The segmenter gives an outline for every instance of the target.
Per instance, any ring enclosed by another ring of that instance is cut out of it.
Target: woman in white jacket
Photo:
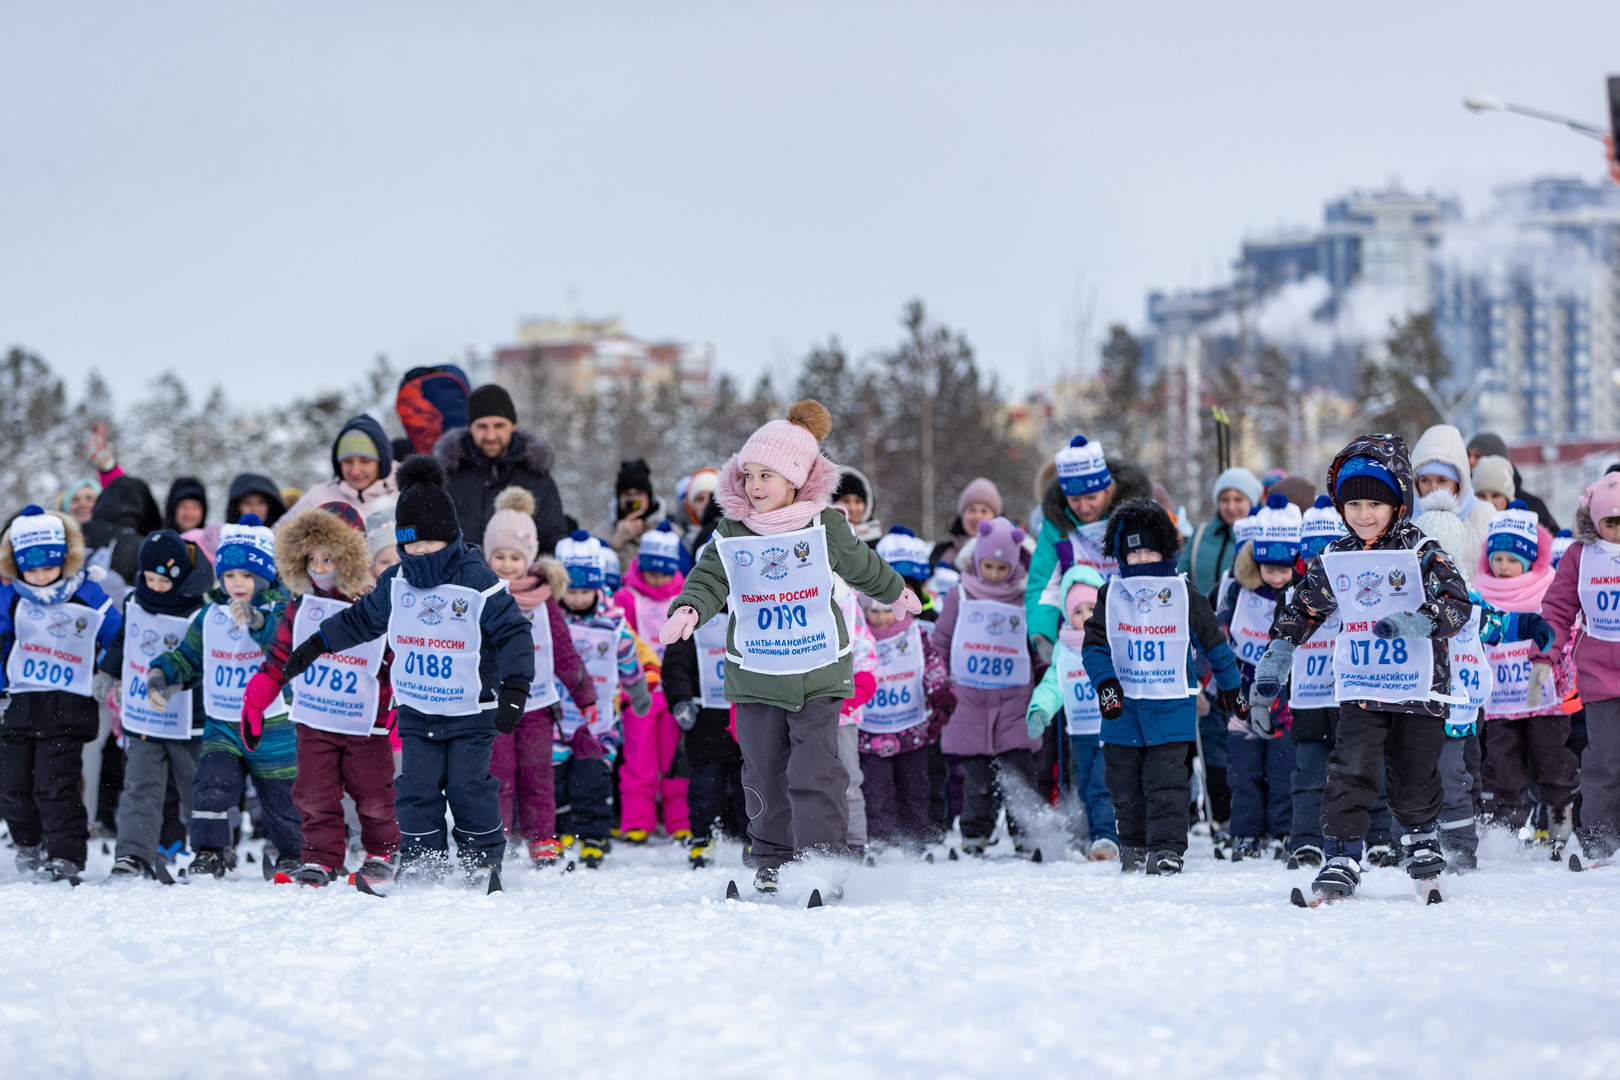
[[[1451,425],[1435,425],[1424,431],[1411,452],[1419,499],[1418,513],[1446,511],[1456,514],[1462,521],[1468,533],[1469,552],[1466,564],[1458,567],[1470,584],[1485,546],[1489,524],[1495,507],[1476,496],[1473,490],[1465,440],[1458,429]]]

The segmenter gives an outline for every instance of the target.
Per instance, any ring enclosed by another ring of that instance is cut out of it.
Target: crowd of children
[[[1145,474],[1081,435],[1057,452],[1028,528],[1008,517],[990,480],[968,484],[948,540],[934,546],[903,525],[881,530],[871,480],[820,452],[834,418],[809,399],[758,429],[727,463],[683,480],[671,518],[626,540],[577,530],[541,550],[533,492],[515,484],[494,495],[488,520],[464,524],[435,457],[391,458],[375,420],[350,420],[332,451],[337,479],[300,498],[250,474],[233,484],[227,524],[206,527],[207,491],[185,476],[171,490],[164,528],[102,536],[97,564],[84,539],[100,484],[74,485],[57,510],[23,507],[0,538],[0,806],[21,873],[77,882],[85,867],[96,792],[84,747],[111,731],[121,749],[114,879],[231,876],[245,828],[263,829],[263,876],[312,887],[347,882],[367,891],[452,875],[493,890],[508,852],[540,869],[572,856],[597,869],[617,843],[678,842],[694,869],[713,864],[723,836],[740,841],[757,890],[774,892],[785,864],[815,858],[846,869],[883,854],[927,858],[959,828],[950,857],[991,857],[1002,821],[1012,854],[1036,861],[1075,854],[1160,876],[1181,873],[1196,818],[1224,860],[1274,858],[1316,870],[1315,892],[1331,899],[1353,894],[1368,866],[1400,866],[1420,882],[1476,867],[1480,824],[1494,824],[1559,859],[1574,836],[1588,857],[1612,857],[1620,833],[1620,470],[1589,485],[1567,533],[1523,493],[1498,439],[1433,427],[1409,450],[1399,434],[1364,434],[1335,455],[1319,497],[1308,480],[1226,469],[1212,491],[1218,518],[1194,532],[1152,496]],[[651,500],[651,475],[639,460],[620,490],[637,513]]]

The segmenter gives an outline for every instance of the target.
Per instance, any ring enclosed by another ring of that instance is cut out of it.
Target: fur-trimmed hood
[[[64,524],[66,535],[66,551],[60,580],[65,581],[72,578],[85,566],[85,543],[83,533],[77,522],[70,516],[57,510],[46,509],[45,513],[55,517]],[[16,563],[10,532],[10,522],[8,522],[3,537],[0,541],[0,574],[9,580],[15,581],[21,579],[21,573]]]
[[[1601,537],[1597,529],[1588,506],[1578,506],[1576,510],[1572,530],[1573,537],[1582,544],[1589,545],[1596,543]]]
[[[276,562],[278,573],[292,595],[299,596],[315,593],[316,588],[307,571],[308,556],[316,547],[325,546],[332,553],[337,569],[335,591],[348,599],[357,599],[372,587],[370,550],[364,534],[346,524],[331,512],[318,508],[311,508],[284,519],[275,535]]]
[[[1253,543],[1246,543],[1237,550],[1232,569],[1233,578],[1238,584],[1252,592],[1261,589],[1265,584],[1261,574],[1259,565],[1253,556]]]
[[[517,463],[538,474],[550,474],[554,463],[554,454],[549,444],[538,436],[523,430],[514,430],[507,454],[501,459],[487,459],[478,450],[467,427],[459,427],[444,432],[434,445],[433,454],[448,475],[475,467],[482,461],[500,460]]]
[[[1153,499],[1152,484],[1145,470],[1135,464],[1109,459],[1107,463],[1112,480],[1112,491],[1106,516],[1110,516],[1124,503],[1133,499]],[[1043,519],[1066,533],[1079,526],[1069,509],[1054,469],[1054,475],[1046,487],[1041,506]]]
[[[788,517],[786,511],[804,509],[803,521],[794,528],[801,527],[828,506],[831,496],[838,484],[839,476],[837,466],[824,454],[818,453],[803,486],[799,488],[794,503],[770,514]],[[751,504],[745,493],[741,463],[735,454],[721,469],[715,495],[726,517],[747,526],[755,517]]]
[[[562,562],[554,557],[544,554],[531,566],[531,572],[540,574],[550,587],[553,597],[559,600],[568,587],[568,573]]]

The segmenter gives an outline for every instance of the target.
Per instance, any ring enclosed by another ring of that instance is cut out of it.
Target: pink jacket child
[[[623,714],[624,756],[620,771],[621,837],[632,843],[643,843],[658,826],[660,805],[665,832],[680,840],[691,836],[687,799],[688,781],[669,776],[681,735],[661,688],[652,692],[648,712],[638,715],[628,706]],[[667,608],[685,584],[679,566],[681,552],[679,537],[668,522],[661,522],[657,528],[643,534],[637,558],[625,572],[623,585],[614,595],[614,602],[624,613],[629,626],[662,657],[665,647],[659,643],[659,633],[667,619]]]
[[[1535,656],[1536,681],[1546,669],[1559,676],[1562,657],[1573,656],[1574,682],[1586,711],[1589,745],[1581,760],[1581,846],[1588,858],[1610,858],[1620,845],[1620,473],[1609,473],[1591,485],[1578,502],[1573,529],[1576,540],[1565,553],[1542,600],[1542,614],[1555,631],[1552,645]],[[1559,683],[1558,692],[1566,695],[1572,688]]]

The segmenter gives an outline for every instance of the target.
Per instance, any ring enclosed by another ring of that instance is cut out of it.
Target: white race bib
[[[611,729],[615,722],[614,704],[619,692],[619,678],[617,653],[620,625],[616,622],[606,627],[578,623],[570,624],[571,639],[585,666],[595,688],[598,713],[597,722],[591,726],[592,734],[600,735]],[[563,710],[561,732],[564,738],[570,737],[584,723],[584,715],[565,690],[560,697]]]
[[[1289,705],[1292,710],[1336,708],[1337,702],[1334,689],[1333,654],[1340,623],[1337,611],[1324,620],[1304,643],[1300,644],[1293,654],[1290,681]]]
[[[1070,735],[1092,735],[1100,733],[1102,721],[1097,694],[1082,664],[1080,655],[1060,641],[1054,656],[1054,664],[1058,667],[1060,687]]]
[[[314,729],[341,734],[363,736],[377,733],[377,716],[380,705],[380,672],[386,642],[379,638],[338,653],[323,653],[293,683],[292,720]],[[322,622],[347,610],[351,605],[340,600],[310,596],[301,600],[291,629],[294,650],[318,630]]]
[[[638,636],[648,643],[662,661],[666,648],[659,639],[659,634],[667,619],[668,600],[660,601],[652,600],[631,587],[630,591],[636,610]]]
[[[244,694],[247,683],[261,668],[264,658],[261,647],[255,642],[247,628],[236,623],[227,605],[210,604],[203,617],[203,664],[202,687],[204,710],[207,717],[227,723],[237,723],[241,720]],[[277,706],[283,699],[277,695]]]
[[[1276,605],[1276,600],[1266,598],[1246,588],[1240,588],[1229,629],[1233,650],[1238,660],[1251,666],[1257,664],[1266,651],[1270,641],[1270,632]]]
[[[730,610],[734,613],[733,643],[737,652],[728,657],[746,671],[777,675],[803,674],[833,664],[846,649],[840,651],[837,620],[833,613],[833,583],[824,528],[819,524],[802,530],[770,536],[715,537],[728,578]]]
[[[1119,577],[1110,582],[1107,600],[1107,634],[1115,673],[1127,698],[1170,700],[1185,698],[1194,692],[1188,686],[1190,628],[1187,584],[1183,575],[1169,576]]]
[[[392,609],[388,625],[388,641],[396,656],[390,672],[394,699],[424,714],[443,716],[466,716],[480,712],[481,679],[479,669],[481,642],[480,618],[485,598],[506,587],[503,580],[484,593],[462,586],[444,584],[428,589],[415,589],[400,575],[391,579]]]
[[[525,712],[532,712],[558,702],[560,697],[554,673],[555,669],[554,647],[549,615],[549,605],[541,604],[529,612],[534,650],[535,677],[531,685],[529,698],[525,706]]]
[[[1089,566],[1096,570],[1106,581],[1118,576],[1118,561],[1105,553],[1102,543],[1106,533],[1107,524],[1106,519],[1070,532],[1071,549],[1074,556],[1074,564]]]
[[[958,685],[983,689],[1001,689],[1025,686],[1031,681],[1031,667],[1024,610],[1022,606],[995,601],[967,599],[963,593],[952,639],[950,659],[952,678]]]
[[[172,692],[163,711],[152,708],[147,697],[148,667],[156,658],[180,645],[190,627],[191,617],[163,615],[146,612],[134,599],[126,603],[124,625],[125,641],[122,680],[121,718],[125,730],[131,734],[173,739],[189,739],[193,735],[192,692],[188,690]]]
[[[1335,694],[1338,702],[1366,700],[1389,702],[1430,701],[1434,662],[1431,638],[1376,638],[1372,629],[1379,620],[1393,614],[1415,612],[1425,597],[1417,551],[1408,549],[1323,553],[1320,557],[1337,599],[1341,625],[1334,652]]]
[[[1612,553],[1599,543],[1581,545],[1578,593],[1587,631],[1594,638],[1605,641],[1620,641],[1620,553]]]
[[[14,640],[6,666],[8,690],[12,693],[63,691],[87,697],[91,696],[94,664],[98,649],[96,640],[110,600],[97,609],[75,603],[40,605],[19,591],[14,616]]]
[[[1474,605],[1468,625],[1448,641],[1450,656],[1453,696],[1467,699],[1467,704],[1459,707],[1475,710],[1482,709],[1490,698],[1493,686],[1492,674],[1487,664],[1486,653],[1478,635],[1478,624],[1481,613],[1480,606]]]
[[[1546,712],[1549,708],[1556,707],[1560,700],[1555,682],[1550,672],[1543,680],[1541,704],[1533,711],[1528,704],[1534,650],[1534,643],[1528,640],[1488,646],[1486,653],[1492,677],[1489,705],[1490,717],[1506,719]]]
[[[876,642],[878,660],[875,694],[863,708],[860,729],[872,734],[889,734],[911,729],[927,722],[927,707],[924,690],[925,661],[921,633],[917,620],[913,618],[906,632]]]
[[[697,629],[694,635],[697,657],[702,709],[725,709],[730,707],[724,696],[726,641],[729,618],[726,612],[721,612]]]

